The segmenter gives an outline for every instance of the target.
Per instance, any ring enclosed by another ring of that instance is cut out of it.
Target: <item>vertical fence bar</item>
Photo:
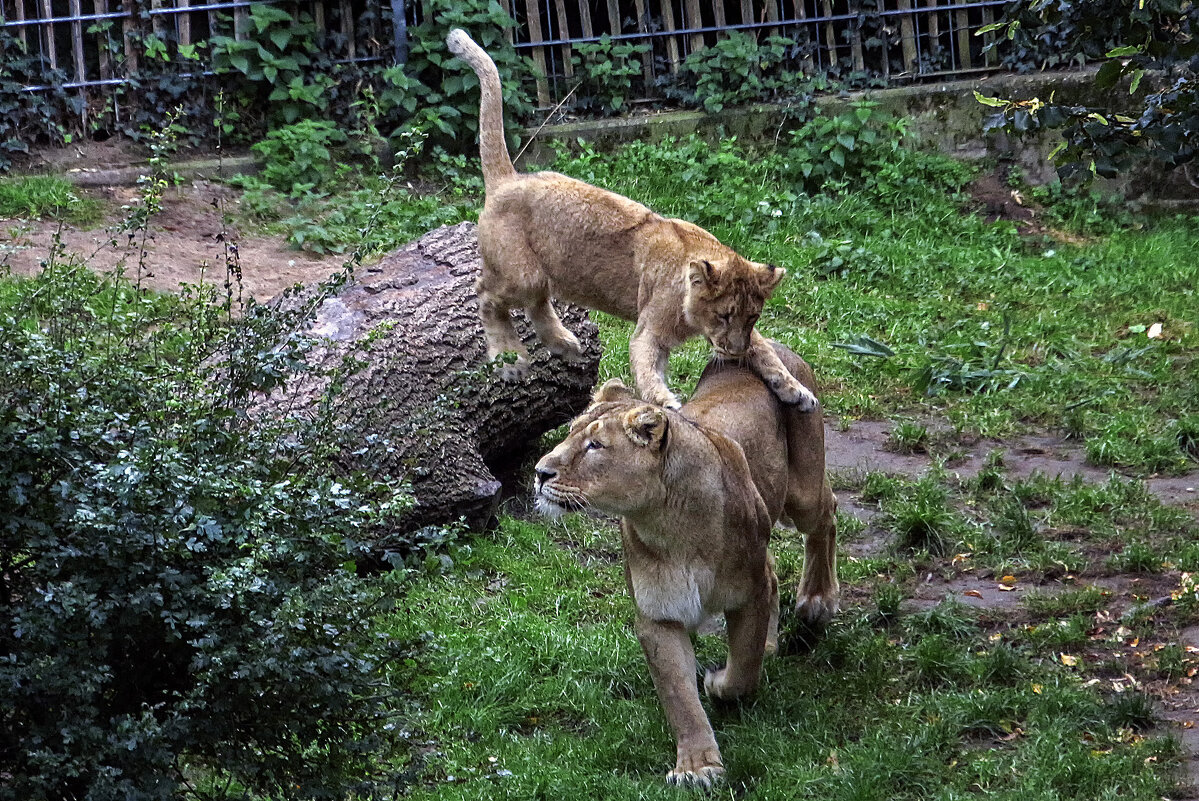
[[[936,9],[938,4],[938,0],[926,0],[926,6],[928,10],[926,18],[927,22],[926,26],[929,44],[928,49],[930,61],[936,65],[939,58],[940,36],[939,15]],[[941,69],[939,65],[934,69]]]
[[[570,39],[565,0],[554,0],[555,10],[559,29],[557,39]],[[560,47],[561,57],[563,61],[563,72],[566,78],[573,79],[574,71],[572,60],[573,51],[570,44],[565,44]]]
[[[162,15],[156,14],[152,14],[150,18],[152,34],[159,40],[164,40],[165,26]],[[150,0],[150,6],[152,11],[157,11],[161,9],[162,5],[162,0]]]
[[[968,12],[965,8],[954,12],[953,18],[956,29],[956,37],[959,63],[959,67],[963,69],[972,69],[973,63],[970,48],[971,44],[969,31]]]
[[[836,34],[835,28],[832,22],[826,22],[824,28],[826,49],[828,53],[828,62],[830,67],[836,67],[838,60]],[[832,16],[833,12],[833,7],[832,0],[822,0],[821,5],[823,16],[828,17]]]
[[[654,79],[652,47],[651,52],[643,53],[641,57],[643,77],[647,95],[649,90],[653,85]],[[634,0],[635,12],[637,16],[637,31],[644,33],[649,31],[649,20],[644,0]]]
[[[16,21],[21,22],[25,21],[24,0],[14,0],[14,16]],[[17,36],[20,40],[27,53],[28,51],[28,43],[26,30],[26,26],[22,25],[17,27]]]
[[[851,38],[850,42],[853,70],[860,72],[865,71],[864,53],[860,19],[861,11],[861,0],[850,0],[850,10],[855,16],[851,23]]]
[[[806,0],[793,0],[792,7],[792,19],[803,20],[807,20]],[[811,74],[815,72],[815,66],[810,51],[806,51],[801,62],[801,68],[805,74]],[[797,36],[795,41],[799,42],[805,39],[812,42],[811,33],[808,25],[800,25],[797,30],[802,32],[803,36]]]
[[[350,0],[339,0],[339,23],[341,27],[341,32],[346,37],[347,56],[352,59],[356,57],[357,49],[355,25]]]
[[[97,36],[97,57],[100,80],[106,80],[112,78],[112,72],[110,58],[110,51],[111,36],[109,26],[113,24],[111,20],[106,19],[99,22],[100,32]],[[95,0],[94,9],[97,14],[107,14],[109,10],[108,0]]]
[[[548,107],[551,102],[547,76],[546,61],[544,50],[540,45],[531,49],[536,71],[536,89],[539,106]],[[537,0],[525,0],[526,18],[529,34],[529,41],[537,46],[544,40],[541,24],[541,18]]]
[[[988,6],[982,7],[982,23],[984,26],[994,23],[994,14],[992,8]],[[986,49],[984,56],[986,66],[995,66],[998,62],[998,53],[993,49]],[[995,40],[995,34],[991,32],[983,34],[984,47],[990,48]]]
[[[724,4],[723,0],[716,0],[711,5],[713,12],[714,25],[720,28],[728,27],[727,26]]]
[[[622,32],[621,17],[617,0],[607,0],[606,6],[610,26],[609,31],[612,36],[616,36]]]
[[[176,21],[177,41],[180,46],[191,45],[190,4],[190,0],[177,0],[177,7],[180,11],[175,15]]]
[[[779,8],[777,0],[766,0],[764,11],[765,21],[778,22],[780,18]],[[778,27],[771,27],[765,30],[768,37],[778,35],[779,31]]]
[[[125,54],[124,77],[133,77],[139,73],[139,61],[138,44],[136,40],[139,28],[136,8],[133,0],[122,0],[122,6],[127,12],[125,16],[121,18],[123,50]]]
[[[685,7],[685,17],[684,27],[688,29],[696,29],[702,27],[702,17],[700,4],[700,0],[686,0]],[[703,50],[705,47],[704,37],[702,33],[692,33],[689,38],[690,52],[697,52]]]
[[[57,58],[53,23],[44,22],[39,25],[41,37],[41,45],[43,56],[47,59],[51,70],[57,69]],[[42,20],[53,19],[52,5],[51,0],[40,0]]]
[[[588,0],[580,0],[577,5],[583,37],[589,39],[594,36],[594,32],[591,15],[590,4]]]
[[[71,24],[72,49],[75,75],[78,82],[88,81],[84,57],[84,45],[82,21],[78,19],[82,14],[81,0],[69,0],[70,15],[75,18]]]
[[[678,42],[674,32],[676,28],[672,0],[661,0],[660,4],[662,27],[665,34],[665,41],[668,66],[670,73],[677,73],[679,67],[680,57]],[[582,5],[586,5],[586,0],[583,0]]]
[[[918,59],[915,32],[911,12],[900,15],[901,47],[902,47],[904,68],[909,72],[916,72],[918,65]],[[912,12],[912,0],[897,0],[897,10]]]

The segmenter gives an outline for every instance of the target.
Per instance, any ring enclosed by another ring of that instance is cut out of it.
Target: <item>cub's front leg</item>
[[[712,729],[700,701],[695,675],[695,657],[689,636],[682,624],[674,621],[654,621],[638,612],[635,625],[637,635],[644,652],[658,696],[676,740],[676,765],[666,776],[670,784],[708,788],[722,777],[724,769]]]
[[[638,393],[643,400],[671,409],[678,409],[682,406],[678,399],[670,390],[664,380],[669,357],[669,350],[649,329],[643,321],[639,321],[629,345],[630,361]]]
[[[750,348],[747,355],[747,365],[764,380],[782,403],[795,406],[802,412],[814,411],[819,405],[815,395],[787,370],[769,341],[756,330],[751,333]]]

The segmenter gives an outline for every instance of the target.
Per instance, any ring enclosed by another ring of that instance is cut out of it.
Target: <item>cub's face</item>
[[[632,515],[660,501],[664,496],[661,466],[668,422],[664,409],[633,400],[629,397],[618,401],[599,401],[573,422],[568,437],[537,463],[534,491],[537,509],[543,514],[557,516],[563,512],[592,508],[613,515]]]
[[[705,260],[693,261],[689,266],[685,313],[689,322],[700,329],[709,340],[718,356],[734,358],[744,356],[749,347],[751,334],[767,299],[781,280],[786,271],[773,265],[755,263],[736,256],[722,263]]]

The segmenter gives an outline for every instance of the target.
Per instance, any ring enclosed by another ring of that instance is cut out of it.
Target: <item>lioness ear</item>
[[[759,272],[759,280],[761,288],[768,293],[772,292],[780,282],[785,274],[785,269],[772,264],[761,265]]]
[[[623,422],[625,433],[634,444],[644,447],[660,447],[664,440],[668,423],[666,415],[662,409],[646,405],[637,407],[624,415]]]
[[[713,282],[716,276],[716,269],[708,260],[694,260],[690,262],[688,272],[688,280],[691,285],[703,285]]]

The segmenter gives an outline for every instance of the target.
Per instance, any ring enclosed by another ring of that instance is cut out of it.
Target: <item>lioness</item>
[[[708,338],[719,356],[742,358],[762,377],[781,400],[807,412],[816,407],[816,397],[787,371],[754,326],[765,302],[786,272],[780,267],[747,261],[696,224],[661,216],[623,196],[554,172],[516,173],[505,143],[500,79],[494,62],[463,30],[455,29],[446,37],[449,50],[467,62],[478,75],[481,91],[479,141],[486,200],[478,224],[482,272],[477,284],[481,318],[491,359],[512,350],[519,358],[501,372],[506,378],[518,378],[527,368],[527,353],[511,322],[510,309],[524,308],[539,338],[551,352],[569,359],[581,355],[578,339],[563,326],[550,302],[551,296],[637,322],[629,350],[636,385],[643,399],[670,408],[679,409],[679,401],[666,385],[665,374],[670,350],[697,334]]]
[[[814,623],[826,622],[837,610],[839,589],[835,558],[835,497],[825,476],[823,426],[820,414],[804,414],[780,403],[753,372],[738,364],[713,362],[706,367],[692,399],[677,412],[639,401],[616,379],[599,388],[589,409],[572,422],[568,437],[536,464],[536,506],[546,514],[591,507],[620,516],[626,580],[637,609],[635,626],[661,703],[677,741],[677,760],[668,782],[706,786],[723,773],[720,752],[700,701],[695,679],[695,658],[689,635],[706,617],[723,611],[727,621],[729,652],[726,667],[707,671],[703,685],[710,696],[730,700],[756,689],[763,655],[777,650],[779,588],[767,547],[773,522],[784,515],[806,534],[805,565],[797,596],[797,613]],[[788,349],[776,343],[775,350],[792,375],[813,388],[811,368]]]

